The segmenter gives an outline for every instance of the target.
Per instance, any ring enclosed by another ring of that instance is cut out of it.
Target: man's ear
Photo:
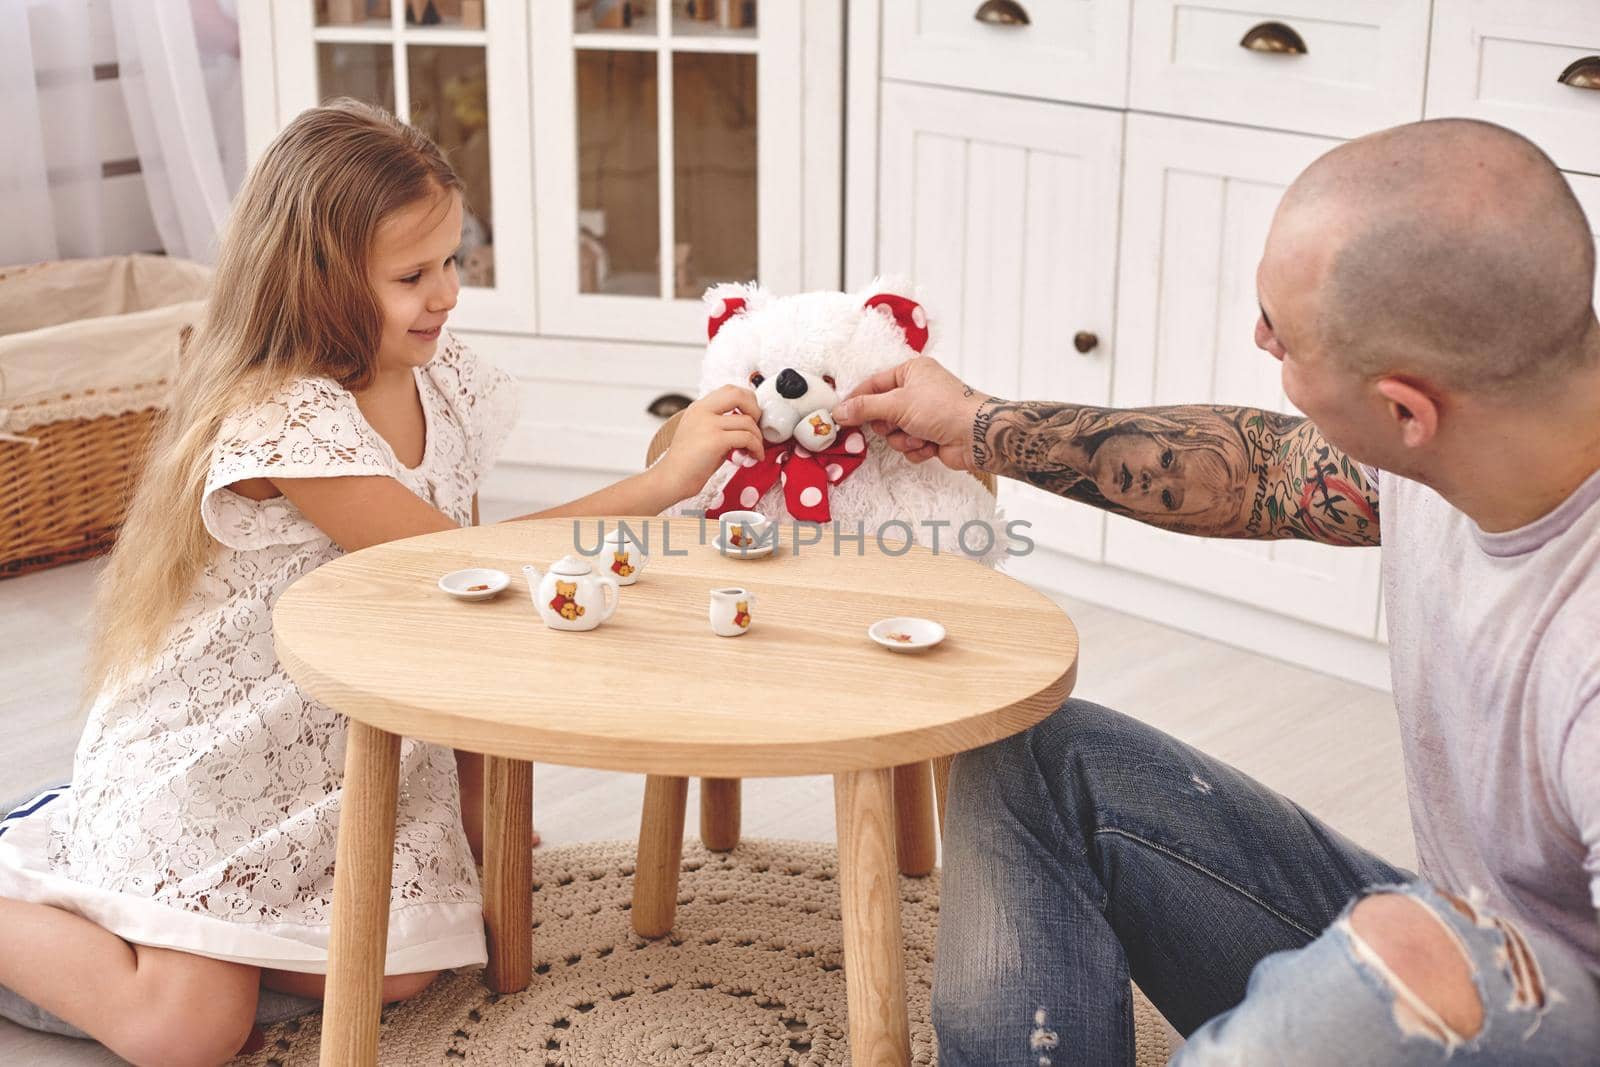
[[[1439,399],[1421,385],[1403,378],[1390,376],[1379,379],[1376,383],[1376,389],[1386,402],[1388,414],[1400,429],[1402,443],[1411,448],[1424,447],[1434,440],[1438,432],[1440,415]]]

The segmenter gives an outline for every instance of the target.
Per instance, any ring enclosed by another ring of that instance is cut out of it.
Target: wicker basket
[[[96,556],[108,550],[121,523],[161,409],[149,408],[119,415],[55,421],[28,432],[39,443],[0,442],[0,455],[4,455],[5,480],[0,485],[0,579]]]
[[[0,270],[0,580],[91,557],[106,551],[115,538],[162,412],[184,329],[199,318],[208,272],[197,265],[159,257],[129,256],[95,261],[74,261]]]

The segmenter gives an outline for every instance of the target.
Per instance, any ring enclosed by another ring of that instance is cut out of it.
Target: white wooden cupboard
[[[1000,395],[1071,396],[1102,404],[1111,401],[1111,366],[1106,354],[1114,331],[1118,177],[1123,135],[1120,116],[1108,111],[888,83],[882,97],[883,167],[879,193],[879,245],[881,258],[917,283],[927,305],[936,310],[940,350],[955,373],[990,382]],[[1035,524],[1031,535],[1084,558],[1100,558],[1105,517],[1099,512],[1009,479],[1001,487],[1002,506]]]
[[[967,379],[999,395],[1133,406],[1213,401],[1288,410],[1276,363],[1254,348],[1255,270],[1276,202],[1299,170],[1345,138],[1424,117],[1456,115],[1497,121],[1533,138],[1564,170],[1594,224],[1599,221],[1600,163],[1600,5],[1590,0],[1354,0],[1336,5],[1307,0],[873,0],[850,4],[846,281],[852,286],[880,271],[914,277],[944,330],[943,355]],[[1301,544],[1193,540],[1008,485],[1008,517],[1030,519],[1040,550],[1010,566],[1029,581],[1374,684],[1387,685],[1378,552]],[[1082,330],[1095,338],[1085,353],[1071,342]]]

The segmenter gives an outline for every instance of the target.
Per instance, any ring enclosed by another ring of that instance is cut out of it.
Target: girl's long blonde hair
[[[427,136],[379,109],[353,100],[340,100],[301,113],[277,136],[254,166],[233,207],[221,244],[207,315],[185,348],[169,405],[116,544],[97,584],[95,634],[86,678],[88,699],[153,656],[217,547],[201,521],[201,499],[219,427],[229,412],[263,398],[297,377],[326,377],[357,391],[373,377],[382,324],[381,311],[367,277],[368,257],[380,222],[407,205],[461,190],[461,183],[436,145]]]

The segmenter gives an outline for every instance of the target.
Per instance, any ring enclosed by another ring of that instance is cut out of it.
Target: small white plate
[[[923,650],[940,643],[946,635],[945,627],[931,620],[913,617],[895,617],[880,620],[871,625],[867,631],[870,638],[881,645],[892,650],[902,652]]]
[[[729,558],[742,559],[752,559],[761,558],[771,554],[776,546],[776,536],[758,539],[755,547],[742,549],[738,548],[724,548],[720,534],[713,537],[712,542],[712,547],[721,554]]]
[[[439,579],[438,588],[457,599],[467,601],[477,601],[491,599],[509,586],[510,578],[506,573],[496,569],[486,568],[469,568],[449,573]],[[475,590],[473,586],[486,586]]]

